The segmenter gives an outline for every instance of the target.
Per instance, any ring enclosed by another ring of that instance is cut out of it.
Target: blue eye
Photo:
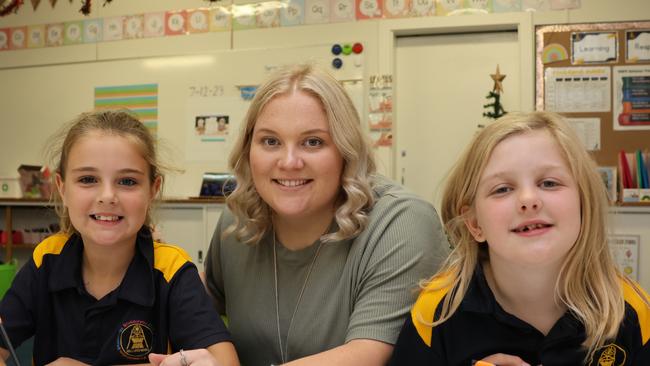
[[[309,138],[305,140],[303,144],[308,147],[318,147],[323,145],[323,140],[319,138]]]
[[[126,186],[133,186],[137,184],[137,182],[135,179],[131,178],[123,178],[118,181],[118,184]]]
[[[273,137],[264,137],[260,140],[263,145],[271,147],[279,145],[279,140]]]
[[[551,180],[544,180],[541,184],[542,187],[547,188],[553,188],[558,186],[560,185],[556,182]]]
[[[506,186],[502,186],[497,188],[491,193],[496,194],[503,194],[511,191],[511,188]]]
[[[79,184],[80,183],[85,184],[92,184],[97,182],[96,178],[92,176],[83,176],[78,179]]]

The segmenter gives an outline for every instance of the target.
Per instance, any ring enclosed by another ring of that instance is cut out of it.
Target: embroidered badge
[[[626,357],[626,353],[624,349],[615,344],[609,344],[602,347],[594,353],[594,357],[590,365],[593,366],[621,366],[625,365]]]
[[[123,324],[119,332],[117,341],[119,351],[125,358],[132,359],[144,359],[152,351],[153,341],[153,334],[151,324],[138,320],[133,320]]]

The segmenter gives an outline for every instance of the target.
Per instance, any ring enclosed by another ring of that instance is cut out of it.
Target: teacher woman
[[[207,285],[222,314],[227,315],[233,340],[243,365],[249,366],[277,364],[304,365],[382,365],[388,360],[401,327],[418,290],[418,281],[435,273],[447,253],[448,246],[435,210],[430,204],[375,173],[375,164],[370,147],[361,128],[357,112],[345,91],[333,77],[313,66],[303,65],[282,70],[258,89],[245,119],[243,129],[230,156],[229,164],[237,179],[237,188],[227,199],[227,209],[222,214],[211,242],[206,264]]]

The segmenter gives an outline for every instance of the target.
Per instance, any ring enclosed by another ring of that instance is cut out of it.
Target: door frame
[[[429,17],[385,20],[379,23],[378,70],[380,74],[395,75],[396,38],[402,36],[424,36],[440,34],[456,34],[513,30],[517,32],[520,54],[519,58],[520,72],[520,90],[521,96],[519,110],[526,111],[534,111],[535,103],[535,50],[533,16],[530,12],[515,13]],[[395,143],[399,137],[394,131],[394,141],[388,171],[393,179],[397,179],[396,162],[398,152]],[[393,123],[399,123],[399,106],[393,105]],[[397,81],[393,77],[393,82]]]

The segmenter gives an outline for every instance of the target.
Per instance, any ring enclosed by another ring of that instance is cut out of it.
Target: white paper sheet
[[[600,132],[600,126],[601,122],[599,118],[567,118],[568,121],[574,129],[587,150],[591,151],[600,150],[601,145]]]
[[[564,112],[609,112],[611,108],[611,88],[610,84],[611,76],[611,71],[609,67],[565,67],[563,68],[547,68],[545,71],[545,108],[547,111]]]

